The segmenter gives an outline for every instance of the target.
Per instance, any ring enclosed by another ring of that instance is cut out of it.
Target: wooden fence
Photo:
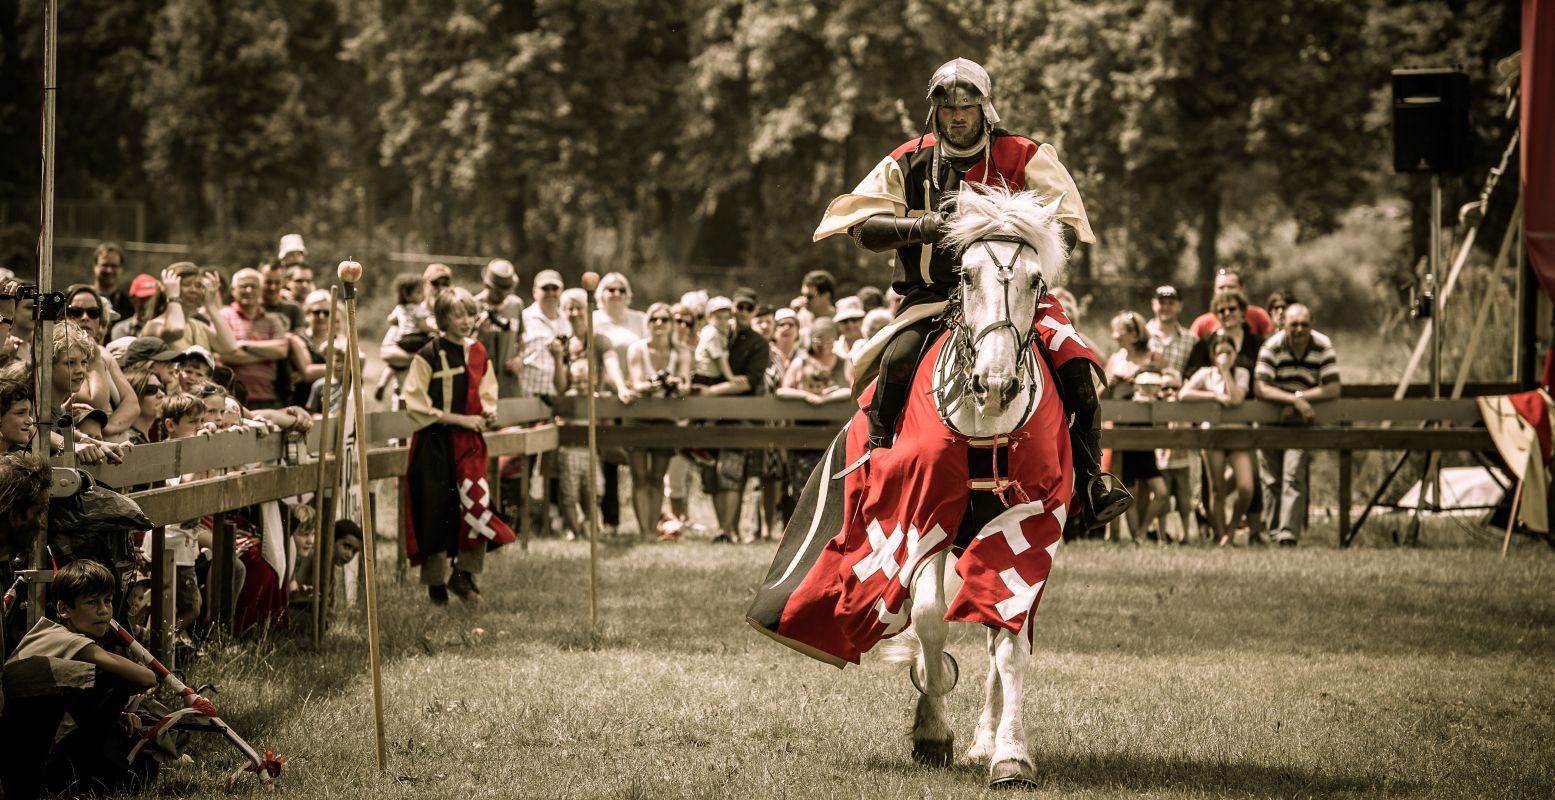
[[[1117,449],[1193,448],[1218,449],[1294,448],[1337,451],[1340,542],[1350,542],[1351,455],[1356,450],[1481,451],[1494,448],[1472,400],[1345,398],[1313,405],[1318,417],[1313,425],[1284,425],[1279,406],[1252,400],[1230,409],[1209,402],[1145,403],[1103,401],[1101,414],[1114,425],[1103,433],[1104,446]],[[128,463],[83,468],[108,486],[131,487],[193,472],[226,469],[224,476],[131,493],[154,525],[160,526],[311,492],[317,487],[319,426],[300,439],[231,432],[135,448]],[[854,408],[847,402],[818,407],[770,397],[697,397],[677,399],[641,399],[626,405],[610,397],[598,400],[599,447],[656,448],[759,448],[824,449]],[[534,399],[504,399],[498,409],[502,429],[485,434],[491,457],[541,453],[561,447],[586,445],[585,410],[577,398],[562,398],[552,408]],[[403,411],[369,414],[369,480],[403,475],[408,448],[393,441],[409,439],[413,427]],[[233,604],[229,576],[233,558],[231,536],[216,535],[211,582],[213,618],[223,619]],[[167,587],[170,573],[160,528],[153,534],[152,585]],[[163,591],[153,592],[153,644],[160,652],[168,616]],[[667,420],[692,420],[684,425],[662,424]]]

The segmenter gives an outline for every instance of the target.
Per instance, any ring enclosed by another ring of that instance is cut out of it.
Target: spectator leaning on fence
[[[94,343],[94,357],[88,362],[88,376],[82,387],[72,401],[89,404],[106,414],[106,420],[103,424],[103,436],[118,442],[138,414],[137,400],[115,359],[101,343],[106,328],[105,319],[109,309],[93,287],[78,283],[66,289],[66,321],[87,333]]]
[[[689,349],[678,344],[673,337],[673,315],[669,304],[660,302],[650,305],[647,311],[648,336],[630,346],[628,357],[628,372],[634,393],[639,396],[662,397],[679,397],[689,390],[692,355]],[[646,537],[656,530],[664,500],[661,489],[673,452],[672,448],[632,448],[627,454],[632,480],[632,500],[640,537]],[[670,423],[666,420],[645,422]]]
[[[770,349],[768,342],[748,326],[758,299],[753,290],[741,287],[734,292],[734,311],[728,358],[733,375],[732,379],[720,384],[704,387],[700,393],[710,395],[757,395],[763,390],[763,377],[769,363]],[[724,449],[715,453],[715,463],[703,468],[703,487],[712,499],[720,530],[714,541],[733,543],[741,541],[738,526],[745,485],[748,479],[759,475],[763,454],[761,450]]]
[[[1311,403],[1339,398],[1341,392],[1340,373],[1335,351],[1329,337],[1313,329],[1310,309],[1302,303],[1292,303],[1284,311],[1284,327],[1265,342],[1259,354],[1255,376],[1258,396],[1266,401],[1289,406],[1293,415],[1308,425],[1316,419]],[[1264,492],[1264,521],[1278,545],[1294,546],[1303,533],[1308,502],[1308,480],[1309,454],[1304,449],[1272,450],[1259,451],[1259,469]]]
[[[1203,451],[1207,489],[1205,503],[1218,545],[1225,546],[1231,543],[1233,533],[1243,522],[1254,497],[1255,468],[1251,452],[1246,450],[1229,451],[1209,449]],[[1252,392],[1250,371],[1237,363],[1237,346],[1224,331],[1217,331],[1208,338],[1214,365],[1201,368],[1188,377],[1179,395],[1181,401],[1214,401],[1227,408],[1239,406]],[[1233,483],[1236,494],[1233,509],[1228,519],[1224,505],[1230,495]],[[1229,464],[1232,475],[1228,481],[1226,473]]]
[[[291,350],[287,334],[289,330],[285,321],[265,311],[261,302],[264,282],[263,276],[255,269],[238,270],[232,279],[233,303],[220,309],[220,315],[230,328],[236,340],[234,352],[221,354],[221,363],[230,367],[246,391],[246,404],[252,409],[277,407],[276,379],[279,362],[289,357]]]
[[[571,325],[561,311],[561,296],[564,286],[560,274],[554,270],[544,270],[536,275],[532,288],[533,303],[523,309],[521,315],[522,323],[523,365],[520,374],[520,387],[524,395],[536,397],[548,402],[565,390],[566,383],[565,364],[565,346],[572,333]]]

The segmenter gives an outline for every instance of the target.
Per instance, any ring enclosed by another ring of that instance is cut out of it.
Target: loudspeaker
[[[1467,167],[1470,147],[1469,122],[1469,80],[1467,74],[1457,70],[1441,68],[1396,69],[1392,72],[1394,168],[1398,173],[1459,173]]]

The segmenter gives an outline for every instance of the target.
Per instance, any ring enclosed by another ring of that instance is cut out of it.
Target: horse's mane
[[[956,212],[950,217],[942,246],[959,251],[978,240],[991,236],[1016,236],[1023,240],[1036,251],[1041,276],[1050,287],[1055,283],[1067,260],[1067,253],[1055,213],[1044,208],[1043,197],[1031,191],[1011,192],[1007,187],[972,183],[952,196]]]

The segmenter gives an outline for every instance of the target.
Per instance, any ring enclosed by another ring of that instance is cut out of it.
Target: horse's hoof
[[[952,763],[954,746],[953,739],[938,740],[913,740],[913,759],[919,763],[931,766],[947,766]]]
[[[1030,790],[1036,788],[1035,772],[1033,767],[1028,763],[1012,759],[1007,759],[992,766],[990,770],[989,788],[994,789],[1009,789]]]

